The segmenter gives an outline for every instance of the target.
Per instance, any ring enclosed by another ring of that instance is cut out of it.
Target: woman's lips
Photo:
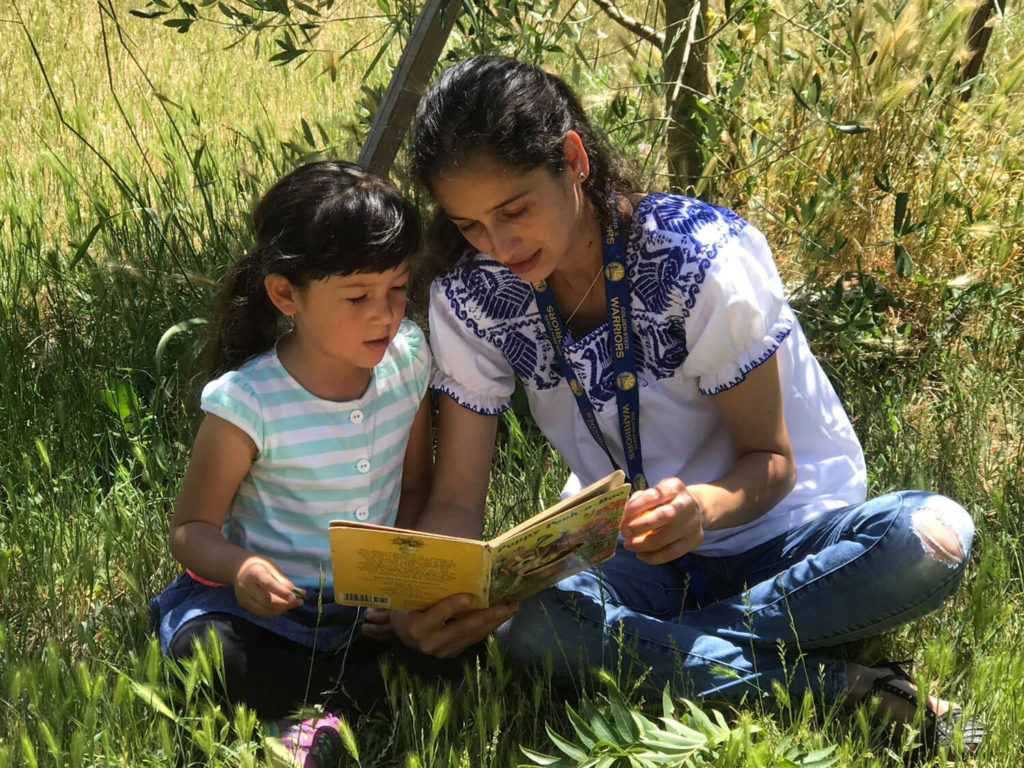
[[[525,259],[515,262],[506,263],[505,265],[509,270],[518,275],[524,274],[534,268],[539,260],[541,252],[539,248],[532,255]]]

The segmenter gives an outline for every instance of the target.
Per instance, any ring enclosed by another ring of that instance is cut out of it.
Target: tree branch
[[[625,13],[610,0],[594,0],[592,1],[611,18],[632,33],[654,45],[660,50],[664,47],[665,41],[664,34]]]

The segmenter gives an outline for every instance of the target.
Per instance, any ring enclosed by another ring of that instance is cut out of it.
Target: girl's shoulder
[[[272,348],[249,359],[237,368],[226,372],[206,383],[201,393],[204,400],[216,394],[255,397],[270,384],[281,379],[283,370],[277,357],[276,350]]]
[[[384,358],[375,368],[375,375],[382,380],[387,380],[394,384],[405,381],[425,382],[429,375],[431,364],[431,353],[424,333],[414,321],[405,318],[401,322]]]

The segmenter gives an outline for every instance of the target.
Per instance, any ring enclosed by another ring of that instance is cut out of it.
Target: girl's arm
[[[263,616],[275,615],[298,606],[303,601],[293,592],[296,588],[269,560],[228,542],[221,531],[229,507],[256,454],[256,446],[242,430],[219,417],[207,414],[200,426],[170,524],[170,547],[172,555],[184,566],[200,577],[222,583],[234,585],[239,604],[252,613]]]
[[[406,528],[414,527],[426,503],[430,492],[433,469],[432,455],[431,416],[429,396],[424,397],[411,426],[410,435],[404,458],[400,500],[395,523],[395,527]]]
[[[703,541],[703,531],[739,526],[757,519],[785,497],[795,485],[796,470],[786,428],[776,359],[774,355],[747,375],[744,382],[711,397],[733,442],[736,462],[724,475],[712,482],[687,486],[680,478],[666,478],[651,488],[634,494],[627,503],[622,530],[626,547],[635,551],[641,559],[651,563],[669,562],[695,549]]]
[[[436,465],[429,499],[417,523],[418,529],[478,539],[483,532],[483,519],[498,416],[478,414],[463,407],[444,394],[439,401],[439,427]],[[425,611],[392,611],[391,624],[399,638],[409,647],[437,657],[453,656],[486,637],[515,612],[515,606],[499,605],[486,609],[462,613],[471,600],[470,596],[458,594],[444,599]]]

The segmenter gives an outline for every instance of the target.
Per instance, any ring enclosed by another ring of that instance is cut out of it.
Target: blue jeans
[[[644,563],[620,545],[614,557],[600,568],[582,572],[523,602],[515,616],[498,631],[499,640],[513,664],[534,664],[549,654],[556,677],[575,678],[597,665],[629,675],[645,675],[643,687],[658,694],[670,682],[676,694],[737,700],[746,694],[770,692],[776,681],[795,694],[809,689],[830,701],[839,698],[846,688],[846,663],[808,652],[884,632],[936,609],[959,587],[975,533],[970,515],[959,505],[943,496],[919,491],[896,492],[823,515],[740,554],[719,557],[690,554],[675,562],[655,566]],[[960,550],[951,552],[936,544],[932,532],[936,522],[955,535]]]

